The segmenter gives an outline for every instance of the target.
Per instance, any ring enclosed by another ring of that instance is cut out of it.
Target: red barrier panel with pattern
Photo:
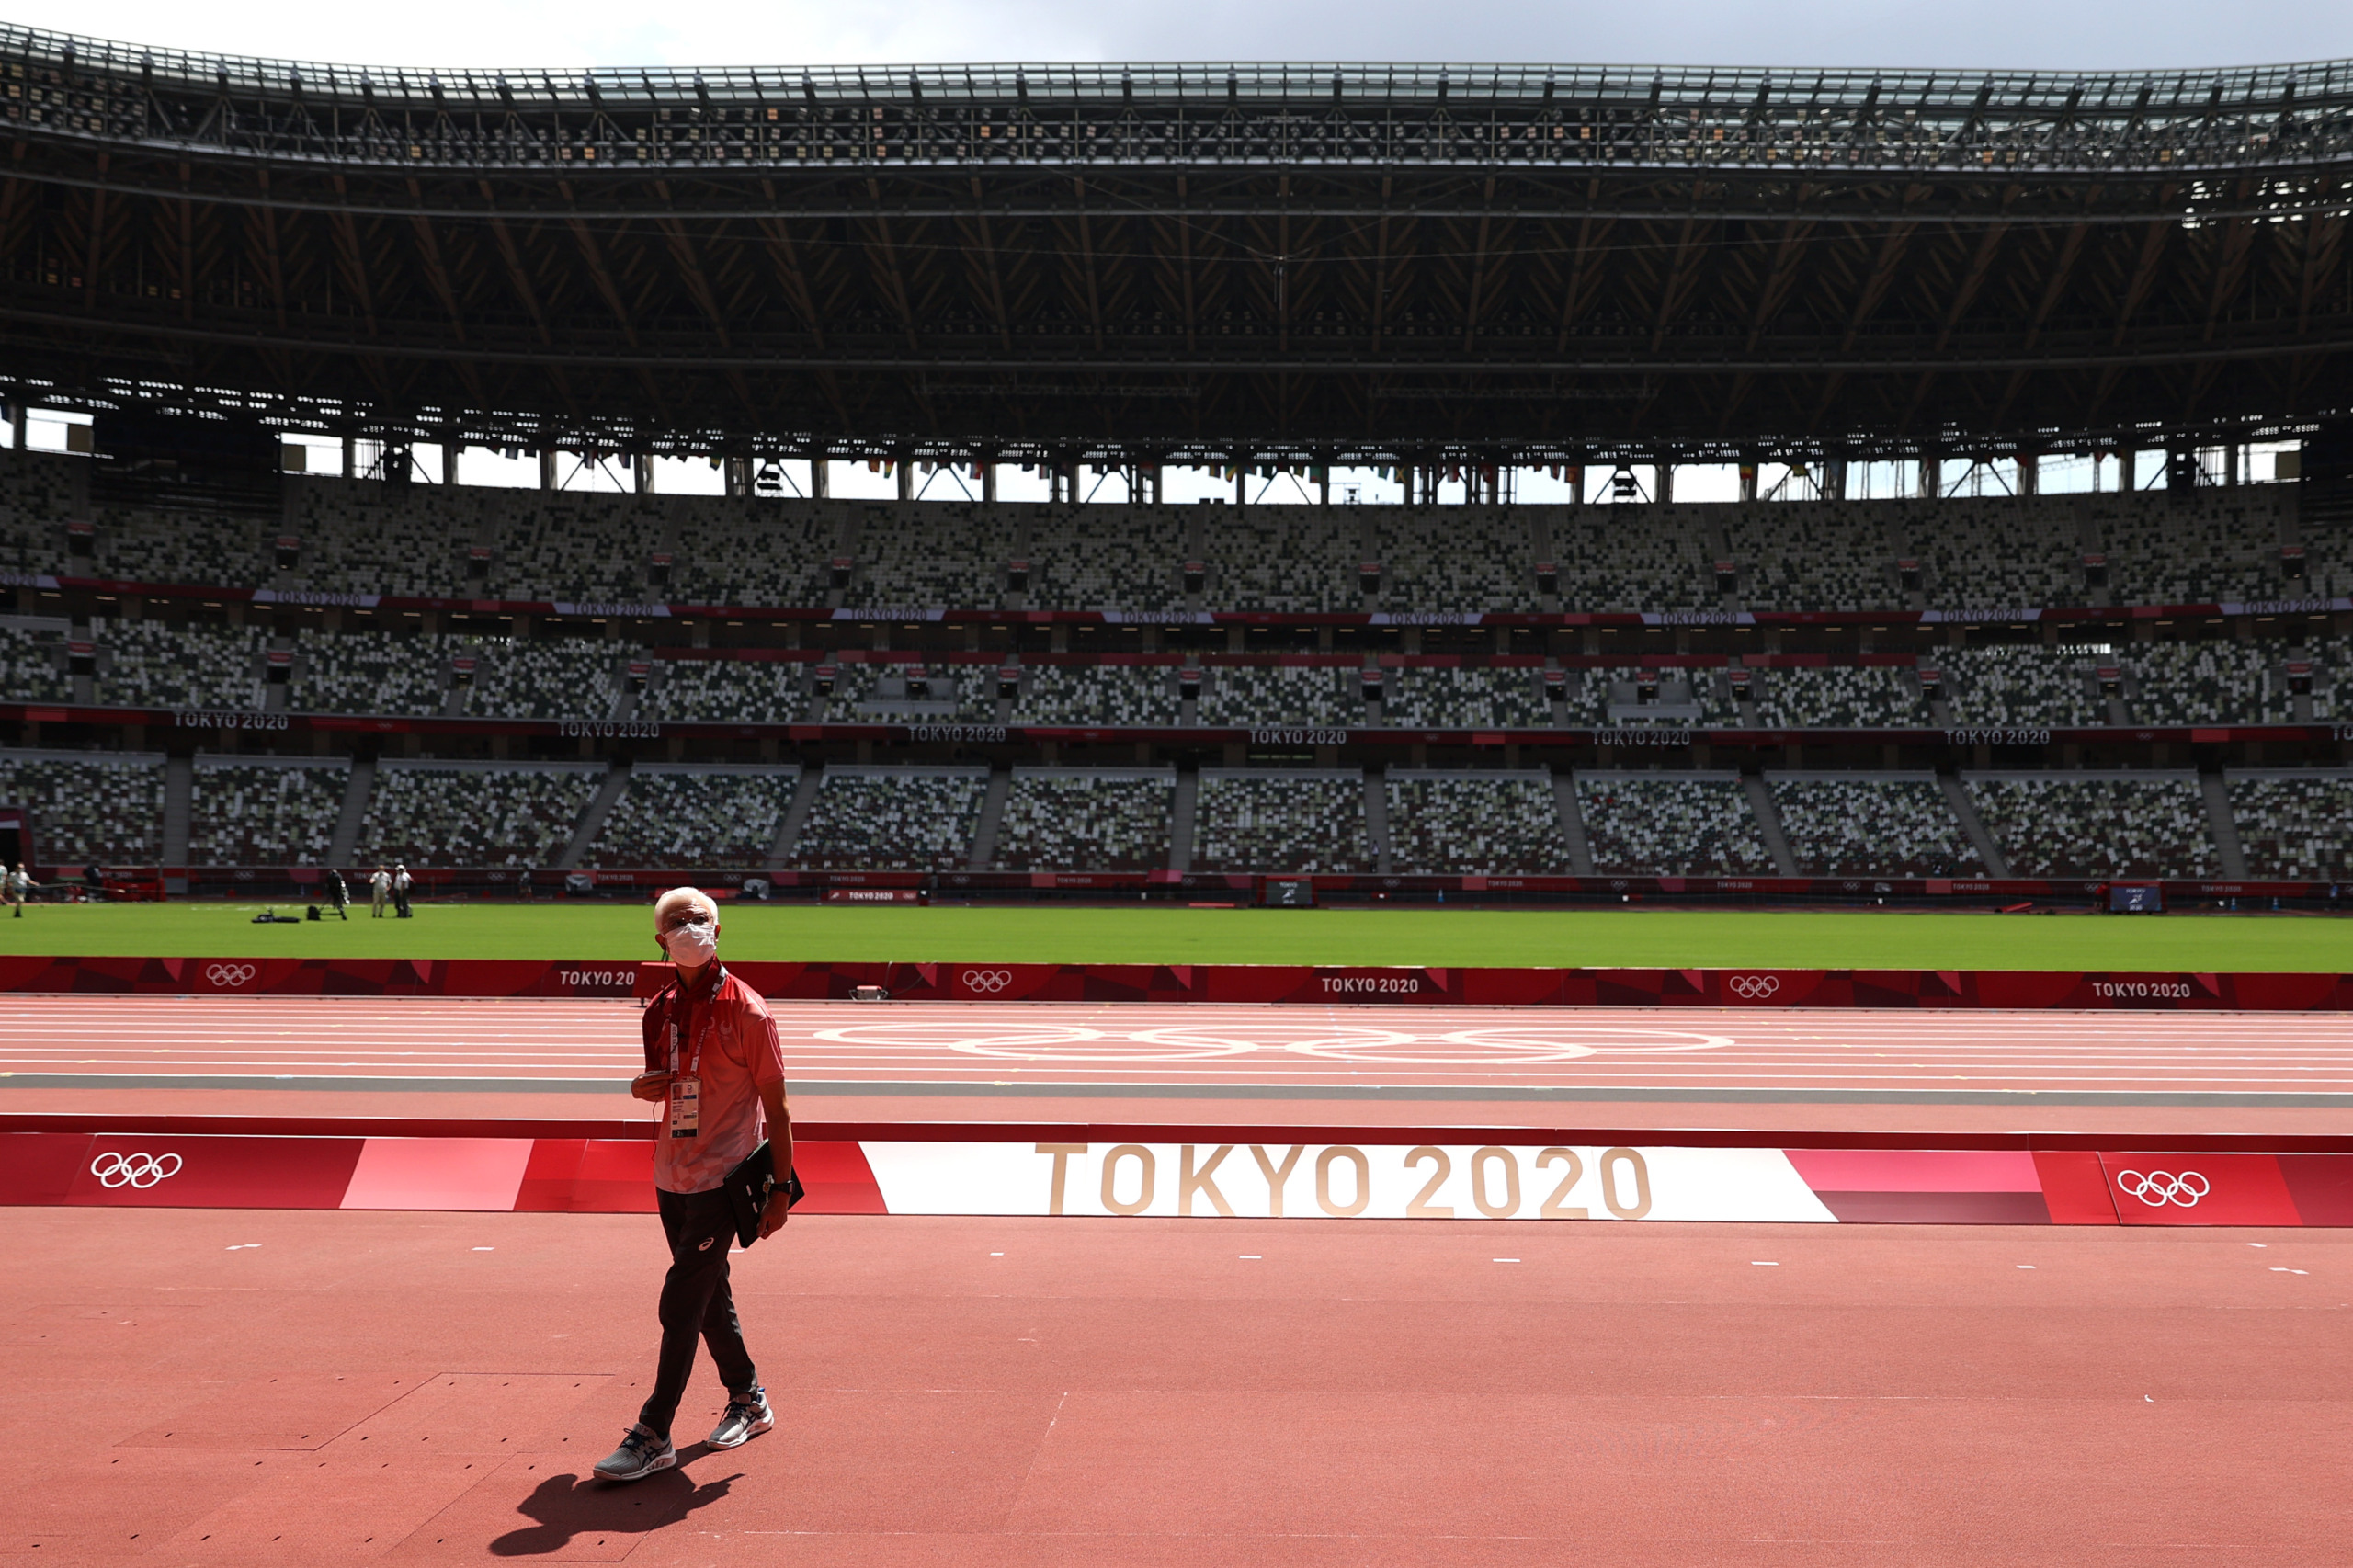
[[[1592,1202],[1554,1203],[1591,1169],[1601,1183],[1582,1191],[1619,1219],[1864,1223],[2336,1227],[2353,1225],[2353,1153],[2179,1147],[2136,1150],[2024,1146],[2019,1135],[1959,1136],[1943,1147],[1884,1147],[1884,1135],[1691,1134],[1533,1129],[1286,1128],[1271,1130],[1274,1143],[1336,1149],[1361,1174],[1386,1173],[1392,1209],[1435,1170],[1425,1198],[1453,1165],[1497,1164],[1511,1176],[1500,1209],[1473,1186],[1471,1204],[1382,1214],[1381,1218],[1601,1219]],[[641,1213],[654,1210],[651,1126],[495,1123],[418,1127],[286,1119],[265,1135],[235,1119],[60,1117],[10,1117],[0,1130],[0,1205]],[[808,1214],[1139,1213],[1151,1198],[1154,1166],[1189,1169],[1198,1151],[1205,1181],[1233,1147],[1269,1132],[1264,1129],[961,1124],[812,1127],[794,1145]],[[1111,1172],[1123,1158],[1142,1186],[1134,1205],[1110,1209]],[[1552,1200],[1516,1177],[1529,1164],[1566,1170]],[[1255,1218],[1244,1175],[1221,1178],[1242,1208],[1214,1203],[1218,1214]],[[1069,1161],[1093,1158],[1101,1179],[1071,1181]],[[1363,1210],[1319,1202],[1325,1213],[1347,1219]],[[1653,1208],[1653,1172],[1673,1198]]]
[[[2353,976],[2324,973],[2252,973],[1868,971],[1776,969],[1534,969],[1150,965],[798,963],[747,961],[729,967],[764,994],[784,1000],[848,999],[856,988],[876,987],[895,1000],[1313,1004],[1339,1003],[1541,1006],[1663,1006],[2353,1011]],[[645,997],[666,980],[666,964],[613,961],[71,958],[0,957],[0,992],[399,997]]]

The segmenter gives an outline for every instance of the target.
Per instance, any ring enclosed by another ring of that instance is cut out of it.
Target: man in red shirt
[[[791,1168],[791,1131],[777,1033],[765,1000],[715,960],[720,925],[716,903],[694,888],[676,888],[662,894],[655,906],[656,938],[676,967],[676,980],[654,998],[642,1016],[647,1070],[632,1081],[633,1096],[664,1104],[655,1146],[654,1176],[658,1207],[673,1258],[660,1297],[661,1348],[655,1384],[619,1449],[594,1467],[599,1479],[631,1482],[677,1463],[669,1431],[690,1373],[698,1337],[706,1345],[731,1396],[725,1414],[707,1440],[712,1448],[733,1448],[774,1426],[774,1418],[740,1329],[730,1290],[729,1254],[735,1226],[723,1179],[760,1144],[764,1120],[779,1180],[761,1220],[760,1236],[771,1234],[788,1221],[784,1176]]]

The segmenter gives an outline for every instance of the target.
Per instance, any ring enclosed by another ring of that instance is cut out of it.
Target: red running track
[[[1244,1085],[1324,1091],[1374,1085],[1430,1089],[2193,1093],[2224,1096],[2353,1096],[2353,1016],[2209,1013],[1930,1013],[1614,1009],[1606,1014],[1451,1007],[783,1003],[775,1010],[791,1077],[834,1085],[1144,1085],[1209,1092]],[[620,1080],[636,1071],[641,1059],[635,1004],[588,1000],[400,1000],[0,995],[0,1072],[24,1075],[327,1079]]]
[[[1099,1004],[796,1003],[776,1006],[795,1093],[804,1117],[822,1120],[1683,1127],[1878,1131],[2033,1131],[2132,1133],[2353,1133],[2353,1016],[2325,1014],[1596,1010]],[[637,1006],[627,1001],[186,997],[0,994],[0,1111],[558,1119],[651,1114],[624,1093],[640,1062]]]
[[[1507,1568],[1571,1562],[1592,1568],[2255,1568],[2345,1560],[2343,1456],[2353,1444],[2353,1232],[2026,1230],[1074,1220],[801,1219],[736,1263],[738,1304],[784,1426],[733,1452],[687,1447],[681,1468],[624,1490],[582,1483],[632,1415],[651,1369],[661,1247],[652,1217],[38,1210],[0,1211],[13,1251],[40,1264],[0,1273],[0,1424],[11,1480],[0,1497],[0,1562],[89,1565],[626,1561],[636,1568],[791,1562],[802,1568]],[[680,1414],[685,1437],[706,1430],[722,1397],[704,1361]]]

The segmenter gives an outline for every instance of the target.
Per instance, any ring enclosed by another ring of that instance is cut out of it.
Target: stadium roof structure
[[[1035,457],[1090,462],[1201,459],[1605,460],[1615,458],[1984,452],[2256,436],[2353,411],[2353,281],[2343,246],[2353,171],[2353,62],[2140,74],[1347,64],[1035,65],[598,71],[376,69],[186,54],[0,28],[6,164],[0,199],[0,389],[66,405],[237,409],[313,430],[631,452]]]

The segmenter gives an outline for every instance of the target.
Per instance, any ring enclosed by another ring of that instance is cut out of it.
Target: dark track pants
[[[680,1195],[657,1188],[658,1208],[673,1258],[660,1296],[661,1349],[655,1383],[639,1415],[642,1424],[667,1437],[692,1369],[698,1338],[707,1345],[724,1386],[733,1393],[747,1392],[758,1383],[757,1372],[742,1335],[730,1289],[729,1253],[734,1240],[733,1212],[724,1191]]]

